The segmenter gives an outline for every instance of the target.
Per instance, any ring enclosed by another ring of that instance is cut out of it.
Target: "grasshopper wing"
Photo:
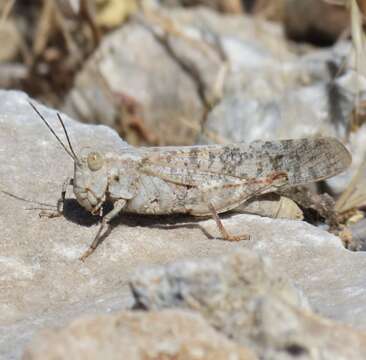
[[[351,156],[347,149],[335,138],[306,138],[300,139],[261,141],[256,141],[249,144],[239,143],[223,145],[194,146],[182,147],[165,147],[145,148],[141,164],[141,171],[175,183],[194,186],[211,183],[249,179],[266,179],[277,173],[286,173],[290,186],[314,182],[331,177],[345,170],[351,164]]]

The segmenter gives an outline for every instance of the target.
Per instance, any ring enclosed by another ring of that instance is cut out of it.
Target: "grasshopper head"
[[[95,151],[89,151],[84,155],[80,156],[74,163],[74,193],[79,204],[89,211],[94,214],[98,213],[103,203],[105,202],[108,183],[107,169],[106,162],[102,153]]]
[[[33,103],[29,102],[30,105],[47,127],[65,151],[74,161],[74,192],[79,204],[89,211],[94,214],[98,212],[105,200],[108,183],[107,170],[106,162],[103,155],[99,152],[95,151],[88,151],[85,155],[77,156],[73,149],[70,138],[60,114],[57,112],[57,117],[63,129],[69,148],[65,145],[55,131]]]

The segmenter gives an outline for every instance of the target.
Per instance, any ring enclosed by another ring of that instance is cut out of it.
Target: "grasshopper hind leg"
[[[215,208],[211,202],[208,202],[208,207],[210,211],[212,216],[215,221],[223,239],[228,241],[232,241],[249,240],[250,238],[249,234],[233,235],[229,234],[221,220]]]
[[[90,256],[95,250],[103,239],[108,234],[110,230],[110,221],[119,214],[126,204],[127,201],[123,199],[118,199],[120,200],[115,201],[113,205],[114,205],[113,209],[104,216],[101,223],[96,235],[92,243],[89,247],[79,259],[80,260],[84,262],[86,258]],[[106,230],[103,235],[102,233],[105,228]]]

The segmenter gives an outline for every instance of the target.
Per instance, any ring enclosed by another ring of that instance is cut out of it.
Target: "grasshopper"
[[[108,201],[114,206],[103,218],[93,241],[87,250],[79,259],[83,261],[94,252],[103,235],[109,231],[110,221],[122,212],[157,215],[179,213],[197,216],[212,216],[216,223],[223,239],[234,241],[250,238],[246,234],[232,235],[225,228],[218,214],[232,210],[243,204],[249,199],[255,196],[326,179],[343,171],[351,164],[351,156],[347,149],[335,138],[312,138],[266,141],[256,141],[249,144],[241,143],[222,145],[204,145],[177,147],[153,147],[127,148],[119,153],[92,151],[77,156],[74,150],[60,113],[56,113],[67,140],[68,148],[61,140],[37,108],[30,102],[31,106],[74,162],[74,176],[65,180],[57,206],[57,213],[49,216],[62,215],[67,186],[71,185],[78,203],[91,213],[101,215],[103,206]]]

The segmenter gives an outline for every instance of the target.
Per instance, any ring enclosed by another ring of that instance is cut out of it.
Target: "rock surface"
[[[18,359],[23,348],[35,331],[43,327],[61,326],[80,314],[107,312],[132,306],[132,300],[128,287],[129,275],[142,265],[167,263],[176,260],[221,255],[238,248],[249,248],[271,259],[275,268],[286,273],[306,295],[312,307],[320,314],[365,329],[366,317],[365,305],[366,293],[366,258],[364,253],[352,253],[343,248],[339,238],[301,221],[277,220],[246,215],[236,215],[224,218],[225,226],[234,233],[250,233],[253,239],[236,243],[222,241],[218,237],[219,233],[213,220],[198,220],[186,217],[158,217],[124,216],[117,220],[110,236],[100,245],[95,253],[83,264],[77,259],[89,245],[97,230],[97,219],[87,214],[71,198],[67,203],[65,218],[46,219],[38,217],[38,210],[24,210],[29,207],[40,205],[25,203],[0,192],[0,229],[1,233],[0,252],[0,357],[6,359]],[[0,188],[15,195],[45,203],[54,204],[59,197],[61,186],[65,178],[72,175],[74,164],[28,105],[28,96],[19,92],[0,91]],[[117,151],[127,146],[115,132],[106,127],[81,124],[63,116],[76,152],[85,146],[106,147]],[[63,135],[54,111],[38,105],[41,111],[63,139]]]
[[[277,273],[272,264],[251,251],[242,249],[228,255],[212,259],[210,258],[198,261],[189,260],[181,262],[177,262],[167,266],[139,270],[131,279],[131,288],[135,298],[135,307],[152,310],[177,307],[190,308],[199,311],[209,318],[216,328],[222,328],[222,324],[228,319],[237,319],[236,312],[246,312],[249,303],[255,299],[263,296],[278,299],[302,308],[308,308],[307,300],[300,291],[293,286],[286,276]],[[229,325],[226,330],[232,332],[231,336],[238,330]]]
[[[249,142],[259,139],[272,139],[299,138],[309,136],[335,136],[346,142],[349,130],[347,127],[354,105],[357,94],[352,89],[359,80],[361,86],[366,88],[366,83],[353,72],[337,80],[300,87],[287,91],[277,98],[266,101],[249,97],[247,93],[242,92],[232,96],[225,97],[210,113],[204,128],[200,143],[207,143],[218,142],[221,137],[221,142],[236,142],[240,141]],[[219,139],[214,139],[216,134]]]
[[[176,263],[169,266],[141,270],[133,277],[131,285],[136,301],[136,307],[151,310],[174,308],[191,309],[200,312],[210,324],[231,339],[256,351],[260,359],[288,359],[300,357],[307,359],[363,359],[366,355],[366,332],[358,332],[351,328],[321,318],[313,314],[307,308],[302,295],[293,288],[284,276],[278,276],[270,264],[252,252],[241,250],[219,258]]]
[[[198,360],[202,359],[223,360],[227,359],[244,360],[254,360],[258,357],[244,347],[236,344],[229,340],[209,326],[199,314],[180,310],[167,310],[159,312],[122,312],[112,315],[78,319],[62,330],[45,331],[36,338],[28,348],[23,356],[23,360],[69,359],[108,360],[121,359],[137,360],[156,359]]]
[[[77,76],[74,87],[68,96],[64,108],[67,113],[86,122],[103,123],[114,127],[123,134],[128,127],[133,128],[135,132],[135,137],[127,140],[152,144],[194,144],[209,109],[226,93],[242,90],[269,97],[284,88],[289,88],[306,77],[313,77],[312,71],[305,65],[301,68],[293,62],[296,58],[289,49],[280,26],[242,16],[221,16],[215,12],[206,8],[188,9],[166,9],[156,7],[135,15],[127,24],[104,38],[100,47],[91,57]],[[283,66],[283,61],[289,61],[288,66]],[[149,61],[153,58],[160,61]],[[286,76],[286,84],[282,81]]]
[[[170,54],[169,49],[145,26],[136,22],[132,22],[117,30],[105,38],[102,45],[85,65],[83,69],[78,75],[75,82],[75,87],[69,95],[65,106],[65,110],[86,122],[102,123],[115,128],[123,134],[126,127],[130,126],[138,129],[138,134],[148,143],[167,144],[169,138],[169,144],[191,144],[196,135],[203,117],[204,107],[195,81]],[[184,125],[184,121],[189,122],[192,126]],[[160,59],[152,62],[151,59]]]
[[[345,359],[363,359],[366,354],[366,332],[360,332],[312,314],[302,294],[293,287],[285,276],[277,274],[269,262],[248,250],[241,249],[229,255],[208,259],[179,262],[163,267],[139,270],[130,284],[136,301],[133,311],[76,320],[63,329],[43,331],[30,343],[22,359],[29,360],[82,358],[89,359],[122,358],[135,359],[157,358],[176,359],[294,359],[298,358],[318,360]],[[148,311],[135,311],[140,308]],[[195,314],[188,311],[194,310]]]
[[[219,138],[232,140],[212,125],[212,122],[222,121],[222,127],[228,126],[227,132],[232,130],[226,119],[242,120],[235,137],[243,141],[257,139],[275,132],[275,136],[285,135],[289,128],[303,136],[334,128],[344,138],[348,119],[354,105],[355,98],[354,89],[363,89],[363,86],[346,85],[334,80],[342,70],[351,52],[350,47],[337,44],[334,48],[309,52],[288,45],[282,26],[243,15],[239,16],[231,15],[223,16],[212,10],[203,7],[184,9],[145,5],[145,11],[135,14],[128,23],[104,38],[103,42],[79,73],[63,109],[69,114],[86,122],[107,124],[113,127],[131,143],[173,145],[194,143],[203,125],[206,133],[216,132]],[[241,105],[242,112],[237,112],[233,102]],[[220,109],[210,110],[223,99]],[[258,124],[262,124],[261,128],[255,131]],[[224,116],[229,110],[230,117]],[[310,128],[316,123],[315,130]],[[160,61],[149,61],[153,58]]]

